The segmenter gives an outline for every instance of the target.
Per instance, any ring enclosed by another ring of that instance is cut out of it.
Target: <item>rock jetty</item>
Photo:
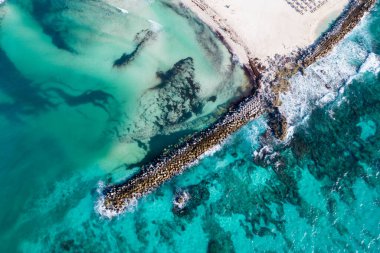
[[[150,192],[173,177],[183,172],[189,166],[199,159],[204,153],[220,143],[248,122],[263,114],[271,106],[267,106],[267,102],[263,96],[257,95],[246,98],[226,114],[217,122],[207,129],[193,136],[183,143],[179,145],[167,154],[162,155],[150,163],[143,166],[140,172],[125,182],[121,184],[108,187],[104,190],[104,208],[110,210],[117,212],[122,212],[126,207],[127,202],[140,197]]]
[[[307,51],[301,55],[300,60],[302,67],[306,67],[310,65],[322,57],[328,54],[339,41],[340,41],[358,24],[365,14],[369,12],[371,8],[376,4],[376,0],[352,0],[348,6],[342,14],[330,29],[319,38],[313,45],[309,47]]]
[[[125,182],[115,185],[108,186],[103,190],[102,207],[105,212],[118,214],[124,211],[128,206],[128,204],[152,191],[175,176],[179,175],[187,168],[192,165],[206,152],[225,140],[233,133],[249,122],[266,113],[270,119],[270,125],[276,135],[281,138],[286,132],[286,122],[275,106],[277,104],[274,100],[276,96],[267,92],[276,93],[259,87],[273,87],[277,84],[271,84],[259,85],[262,74],[263,69],[256,60],[252,60],[249,65],[244,66],[253,84],[257,89],[254,93],[243,99],[236,105],[234,106],[214,124],[205,130],[198,133],[190,137],[184,142],[176,146],[170,151],[163,154],[151,162],[143,166],[141,171]],[[284,72],[293,74],[300,71],[328,53],[343,37],[355,27],[364,15],[375,4],[376,0],[353,0],[332,28],[327,32],[313,45],[305,51],[298,57],[294,59],[291,69]],[[280,78],[276,78],[275,82],[279,82]]]

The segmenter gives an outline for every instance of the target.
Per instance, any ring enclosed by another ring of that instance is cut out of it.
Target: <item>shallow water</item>
[[[25,1],[9,1],[1,7],[0,58],[0,184],[0,229],[1,252],[193,252],[263,252],[267,251],[376,252],[380,250],[379,116],[380,68],[380,6],[327,57],[307,68],[305,76],[297,75],[291,79],[291,92],[283,94],[281,110],[291,123],[290,135],[285,143],[280,143],[271,137],[264,117],[254,121],[229,138],[218,151],[205,157],[198,164],[141,200],[128,212],[112,220],[101,217],[96,210],[101,188],[106,183],[119,180],[134,172],[131,167],[188,133],[205,127],[214,121],[229,101],[237,97],[247,85],[242,71],[230,61],[228,53],[212,34],[192,17],[158,1],[139,3],[124,14],[114,7],[99,1]],[[185,191],[192,197],[181,212],[174,209],[172,203],[175,193]],[[125,53],[130,61],[119,67],[112,66]]]

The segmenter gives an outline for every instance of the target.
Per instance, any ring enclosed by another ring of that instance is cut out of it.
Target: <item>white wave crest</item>
[[[120,12],[124,14],[128,14],[129,13],[128,10],[118,7],[116,7]]]
[[[103,217],[110,219],[117,217],[127,212],[134,212],[136,209],[138,205],[138,201],[136,197],[135,197],[131,199],[126,199],[124,204],[123,209],[120,210],[107,208],[105,205],[105,200],[104,196],[101,196],[98,200],[95,206],[95,211]]]
[[[345,41],[341,44],[326,57],[318,61],[306,69],[303,74],[299,73],[290,79],[290,87],[288,91],[280,95],[282,103],[280,107],[280,112],[286,117],[289,126],[288,133],[288,138],[292,135],[294,128],[306,121],[312,109],[316,107],[321,107],[336,99],[339,94],[343,91],[345,85],[349,83],[352,78],[357,75],[360,63],[365,61],[368,57],[368,52],[366,48],[352,41]]]
[[[196,159],[190,163],[189,163],[182,168],[182,171],[184,171],[189,168],[195,166],[199,164],[201,160],[207,157],[209,157],[213,155],[217,152],[221,150],[223,146],[226,141],[222,142],[221,143],[214,146],[208,150],[206,151]]]
[[[105,206],[105,200],[103,196],[101,197],[100,197],[95,206],[95,209],[97,213],[101,215],[101,216],[106,218],[111,219],[115,217],[120,215],[122,212],[117,211],[112,209],[107,209]]]
[[[174,197],[173,201],[173,205],[179,209],[183,209],[187,204],[191,196],[190,195],[187,191],[186,191],[181,192],[181,193]]]
[[[97,191],[99,195],[100,195],[98,200],[95,205],[95,211],[101,216],[110,219],[117,217],[121,215],[126,212],[134,212],[138,206],[138,202],[137,197],[133,197],[132,199],[126,199],[124,204],[123,209],[120,210],[107,208],[105,205],[105,199],[104,195],[102,195],[103,190],[105,186],[104,182],[100,181],[99,180]]]
[[[252,150],[256,150],[260,145],[260,140],[259,138],[263,132],[265,132],[268,128],[267,122],[264,118],[260,118],[256,120],[247,125],[243,131],[244,131],[244,136],[249,140]]]
[[[217,152],[221,150],[222,148],[223,143],[219,144],[218,144],[214,146],[202,154],[199,158],[200,160],[213,155]]]
[[[380,56],[375,54],[376,53],[370,53],[365,61],[361,66],[359,72],[359,73],[372,72],[376,74],[378,74],[380,71]]]

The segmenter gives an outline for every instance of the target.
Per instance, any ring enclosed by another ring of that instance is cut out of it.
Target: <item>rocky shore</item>
[[[176,146],[168,152],[164,153],[150,163],[143,166],[140,172],[122,184],[107,186],[103,191],[102,208],[105,212],[117,214],[123,212],[131,202],[147,194],[175,176],[181,174],[184,170],[197,162],[204,153],[218,145],[244,125],[262,115],[267,115],[273,134],[282,139],[286,134],[286,121],[276,108],[277,100],[276,93],[281,92],[281,82],[284,82],[295,73],[310,65],[317,60],[325,55],[348,33],[356,26],[364,15],[374,4],[377,0],[353,0],[332,28],[327,32],[313,45],[306,50],[302,51],[292,57],[285,58],[286,63],[277,64],[276,70],[263,68],[259,61],[248,56],[250,63],[243,66],[257,90],[233,107],[214,124],[207,129],[190,137],[184,142]]]

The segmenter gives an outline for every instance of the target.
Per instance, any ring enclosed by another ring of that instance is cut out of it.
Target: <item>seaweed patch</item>
[[[120,67],[128,65],[129,63],[135,59],[135,58],[140,52],[147,42],[155,37],[155,33],[152,31],[147,29],[141,31],[136,35],[135,40],[137,44],[134,50],[130,53],[123,53],[119,58],[114,61],[113,66],[114,67]]]

